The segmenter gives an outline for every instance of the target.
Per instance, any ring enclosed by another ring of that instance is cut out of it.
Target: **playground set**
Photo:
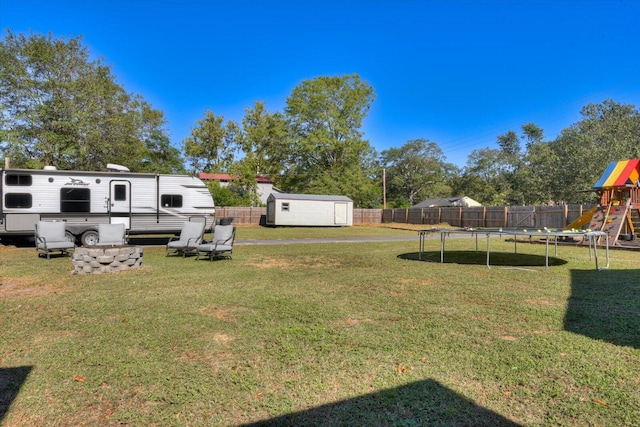
[[[495,236],[513,236],[514,253],[517,253],[518,237],[538,238],[544,241],[546,245],[544,270],[549,269],[549,243],[553,240],[557,256],[559,240],[575,242],[589,246],[590,259],[595,259],[596,270],[609,268],[609,248],[613,245],[626,248],[640,248],[640,239],[636,239],[636,230],[640,230],[640,158],[609,163],[601,177],[591,189],[599,195],[599,204],[586,212],[562,230],[544,229],[531,230],[516,228],[486,228],[442,229],[420,230],[418,259],[422,259],[426,237],[434,233],[440,233],[440,262],[444,263],[446,238],[456,234],[469,234],[476,239],[476,253],[479,249],[478,236],[485,236],[487,241],[486,264],[490,269],[490,237]],[[599,267],[597,246],[606,246],[606,266]]]
[[[636,230],[640,230],[640,159],[627,160],[609,163],[602,175],[592,189],[598,193],[600,199],[598,205],[588,211],[575,221],[567,226],[571,229],[587,229],[593,231],[601,231],[606,233],[606,237],[604,236],[599,239],[598,244],[605,244],[604,239],[608,239],[609,246],[640,246],[640,241],[636,241]]]

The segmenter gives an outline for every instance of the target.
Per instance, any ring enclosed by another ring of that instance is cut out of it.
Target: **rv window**
[[[5,208],[32,208],[32,195],[27,193],[9,193],[5,195]]]
[[[32,186],[32,175],[26,175],[6,174],[6,185],[11,186]]]
[[[283,202],[281,206],[281,211],[287,211],[288,213],[289,209],[289,203],[287,202]]]
[[[162,207],[170,207],[179,208],[183,206],[182,195],[162,195],[161,198],[161,203]]]
[[[118,184],[114,186],[114,201],[125,201],[128,199],[126,198],[127,192],[127,186],[123,184]]]
[[[60,192],[61,208],[61,212],[90,212],[90,190],[86,188],[62,188]]]

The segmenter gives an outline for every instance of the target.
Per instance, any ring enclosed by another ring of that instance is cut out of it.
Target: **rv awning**
[[[598,181],[593,187],[593,189],[598,189],[631,186],[640,186],[638,180],[640,177],[640,159],[633,159],[622,161],[609,163],[609,164]]]

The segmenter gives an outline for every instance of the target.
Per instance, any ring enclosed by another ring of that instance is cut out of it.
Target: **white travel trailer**
[[[274,226],[353,226],[353,201],[347,197],[342,196],[297,194],[273,193],[267,198],[267,207],[266,224]]]
[[[24,236],[33,235],[36,222],[43,220],[65,221],[67,237],[86,246],[94,245],[97,240],[98,223],[124,223],[129,235],[178,233],[185,221],[202,221],[206,223],[205,229],[209,232],[215,221],[215,211],[213,199],[205,184],[199,178],[183,175],[170,175],[147,173],[132,173],[124,166],[108,164],[106,172],[58,170],[54,167],[46,167],[42,170],[1,168],[0,195],[0,236]]]

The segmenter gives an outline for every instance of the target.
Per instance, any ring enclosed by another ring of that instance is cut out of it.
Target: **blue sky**
[[[207,109],[230,120],[240,121],[254,101],[264,101],[269,112],[281,111],[291,90],[302,81],[319,76],[358,73],[377,93],[363,127],[364,135],[378,151],[400,146],[411,139],[426,138],[440,145],[448,161],[463,167],[472,150],[495,146],[497,136],[531,121],[542,127],[548,140],[580,119],[579,109],[588,103],[611,99],[640,106],[640,1],[610,0],[606,1],[572,0],[507,1],[327,0],[0,0],[0,28],[17,33],[52,34],[55,38],[81,36],[93,55],[111,66],[118,83],[129,92],[140,94],[155,108],[164,111],[172,143],[178,147]]]

